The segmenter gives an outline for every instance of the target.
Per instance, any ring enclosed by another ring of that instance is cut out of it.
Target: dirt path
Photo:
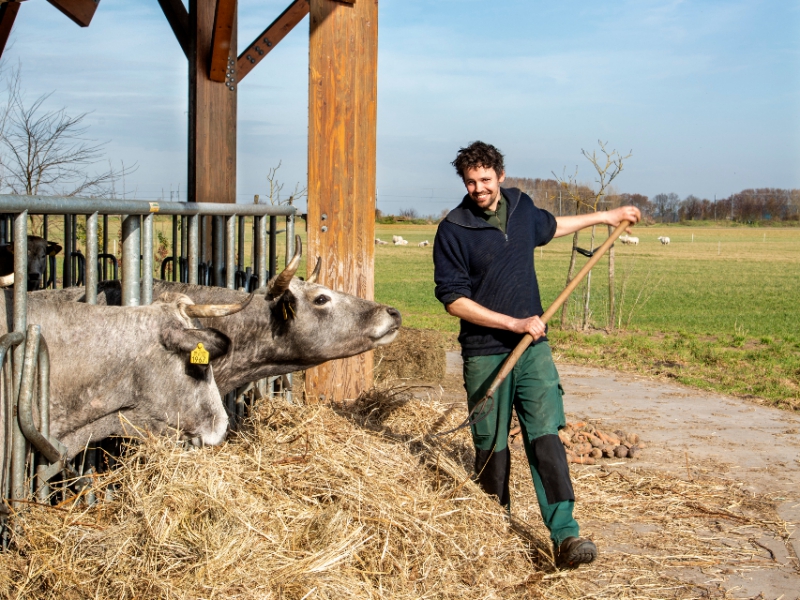
[[[800,455],[800,417],[791,413],[723,395],[701,391],[675,384],[617,372],[564,364],[558,364],[565,391],[565,405],[568,418],[593,422],[605,429],[638,432],[649,445],[640,459],[613,463],[616,469],[635,471],[645,469],[660,470],[685,480],[709,476],[737,482],[743,490],[770,497],[778,518],[787,523],[785,531],[788,541],[773,535],[765,535],[752,541],[775,557],[771,568],[715,573],[714,580],[735,598],[781,598],[785,600],[800,598]],[[454,397],[463,396],[463,388],[458,389],[461,359],[457,352],[449,352],[448,357],[448,376],[445,386]],[[686,581],[709,584],[708,571],[687,569],[679,575]],[[604,550],[638,553],[627,538],[625,543]]]

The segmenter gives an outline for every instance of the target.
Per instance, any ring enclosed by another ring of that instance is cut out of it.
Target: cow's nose
[[[398,326],[402,321],[402,319],[400,311],[393,307],[387,307],[387,312],[398,322]]]

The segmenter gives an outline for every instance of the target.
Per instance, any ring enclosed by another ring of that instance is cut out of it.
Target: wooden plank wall
[[[310,0],[308,204],[308,265],[312,269],[317,255],[323,259],[320,283],[371,300],[374,293],[374,234],[376,167],[377,40],[378,0],[357,0],[352,4],[331,0]],[[306,372],[306,401],[339,401],[355,397],[372,384],[372,352],[355,357],[331,362]]]
[[[188,196],[190,201],[226,203],[234,203],[236,199],[236,129],[238,80],[231,83],[212,81],[209,77],[212,42],[216,4],[216,0],[190,0],[189,19],[189,138]],[[235,67],[237,41],[236,28],[236,18],[234,17],[230,46]]]

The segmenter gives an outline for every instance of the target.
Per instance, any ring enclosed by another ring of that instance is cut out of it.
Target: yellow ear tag
[[[205,350],[205,349],[202,343],[198,343],[197,347],[191,352],[190,359],[190,363],[193,364],[207,365],[209,362],[209,352]]]

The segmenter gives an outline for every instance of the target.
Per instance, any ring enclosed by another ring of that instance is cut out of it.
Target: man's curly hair
[[[504,156],[495,146],[479,141],[474,141],[466,147],[460,149],[455,160],[451,163],[455,168],[458,174],[463,180],[467,169],[483,167],[487,169],[493,168],[498,177],[504,172]]]

